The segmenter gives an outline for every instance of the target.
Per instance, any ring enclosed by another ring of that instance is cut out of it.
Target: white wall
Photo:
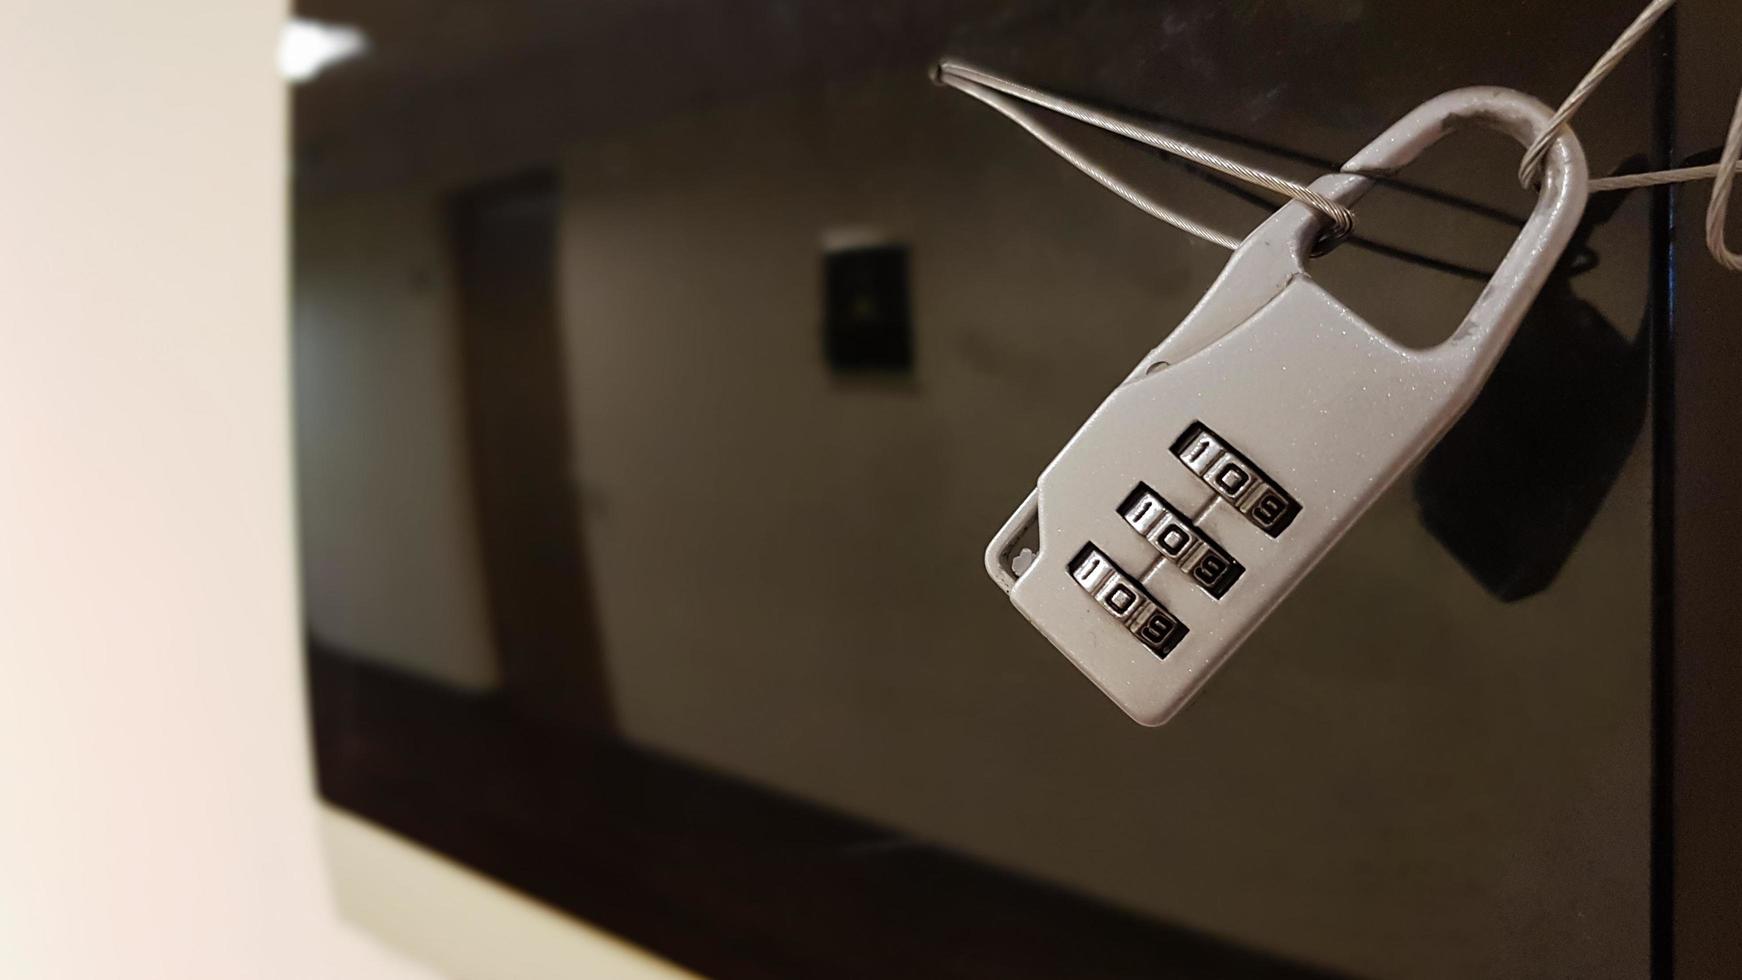
[[[322,878],[303,722],[292,548],[284,263],[284,103],[271,59],[282,3],[191,0],[0,1],[0,973],[22,980],[404,978],[428,975],[337,922]]]
[[[436,194],[398,193],[330,202],[296,211],[293,292],[296,443],[301,564],[308,625],[316,636],[338,648],[462,688],[486,688],[496,681],[462,410],[458,328],[444,220]]]

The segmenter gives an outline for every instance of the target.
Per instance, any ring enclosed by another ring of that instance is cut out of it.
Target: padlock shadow
[[[1582,260],[1591,232],[1615,215],[1626,195],[1614,194],[1594,198],[1564,258],[1538,296],[1477,400],[1420,464],[1412,486],[1423,525],[1487,591],[1506,603],[1521,600],[1547,589],[1567,562],[1612,488],[1648,417],[1650,364],[1650,310],[1644,312],[1640,329],[1631,340],[1574,290],[1576,277],[1590,267]]]

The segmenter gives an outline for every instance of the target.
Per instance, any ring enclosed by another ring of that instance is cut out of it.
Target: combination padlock
[[[1454,334],[1434,348],[1408,350],[1379,333],[1313,281],[1304,265],[1324,220],[1305,205],[1288,204],[1257,228],[1239,247],[1198,306],[1102,403],[1042,474],[1029,497],[994,538],[986,554],[987,570],[1021,612],[1132,718],[1145,725],[1160,725],[1180,709],[1381,494],[1434,444],[1471,403],[1575,230],[1587,196],[1585,160],[1576,138],[1564,128],[1551,144],[1534,209],[1488,284]],[[1517,91],[1480,86],[1439,95],[1410,113],[1313,189],[1347,206],[1456,127],[1475,122],[1500,130],[1527,146],[1549,121],[1549,108]]]

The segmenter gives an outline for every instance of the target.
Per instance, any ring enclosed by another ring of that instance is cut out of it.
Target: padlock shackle
[[[1574,235],[1588,197],[1588,170],[1582,147],[1572,131],[1563,127],[1548,146],[1536,205],[1484,289],[1454,332],[1438,345],[1420,352],[1427,360],[1447,362],[1447,367],[1462,371],[1476,367],[1476,384],[1486,377],[1554,267],[1555,261]],[[1311,186],[1337,202],[1352,206],[1376,183],[1375,179],[1394,175],[1447,135],[1472,124],[1500,131],[1528,147],[1549,124],[1553,110],[1528,95],[1502,87],[1480,86],[1449,91],[1426,102],[1397,121],[1344,165],[1342,173],[1322,177]],[[1324,219],[1309,209],[1300,208],[1314,236]]]
[[[1411,353],[1422,369],[1462,372],[1478,387],[1487,376],[1576,230],[1588,195],[1586,162],[1576,136],[1564,128],[1550,144],[1536,205],[1486,287],[1454,332],[1440,345]],[[1299,202],[1289,202],[1253,230],[1237,249],[1197,307],[1138,364],[1126,381],[1136,381],[1158,365],[1180,361],[1237,328],[1292,282],[1307,277],[1313,250],[1328,225],[1324,214]],[[1450,91],[1432,99],[1405,115],[1349,160],[1343,171],[1318,178],[1310,187],[1342,205],[1354,205],[1379,179],[1398,172],[1449,133],[1473,124],[1495,129],[1527,146],[1553,116],[1549,108],[1528,95],[1502,87],[1480,86]]]

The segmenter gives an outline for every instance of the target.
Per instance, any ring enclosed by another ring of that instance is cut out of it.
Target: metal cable
[[[1705,217],[1705,238],[1708,251],[1716,261],[1729,270],[1742,272],[1742,255],[1729,250],[1724,235],[1730,196],[1742,150],[1742,92],[1739,98],[1718,163],[1708,166],[1688,167],[1590,180],[1589,187],[1591,193],[1710,179],[1714,181]],[[1637,45],[1675,0],[1652,0],[1583,77],[1553,115],[1549,124],[1529,147],[1520,164],[1519,179],[1526,187],[1533,186],[1549,142],[1628,52]]]
[[[1321,252],[1352,234],[1354,212],[1306,186],[1237,161],[1147,127],[1135,121],[1026,86],[959,61],[947,59],[935,66],[935,80],[976,98],[1011,119],[1068,162],[1140,210],[1190,234],[1232,250],[1240,241],[1161,205],[1089,159],[1012,99],[1031,104],[1163,151],[1204,167],[1297,201],[1321,213],[1331,224],[1318,243]],[[1729,250],[1724,235],[1730,195],[1742,157],[1742,97],[1740,93],[1719,163],[1592,179],[1589,183],[1590,194],[1710,179],[1714,181],[1705,221],[1706,244],[1714,259],[1732,271],[1742,271],[1742,255]],[[1586,73],[1525,151],[1517,173],[1521,184],[1530,189],[1537,182],[1549,145],[1596,89],[1676,1],[1651,0]]]
[[[1635,174],[1624,174],[1601,178],[1593,178],[1587,182],[1590,193],[1598,193],[1717,178],[1721,169],[1717,164],[1706,165],[1676,168]]]
[[[963,80],[1144,144],[1297,201],[1323,214],[1331,225],[1319,243],[1321,250],[1347,237],[1354,229],[1354,212],[1299,183],[1235,161],[1195,145],[1148,128],[1136,122],[1047,93],[954,60],[940,61],[934,75],[941,84]],[[1124,197],[1124,193],[1095,172],[1078,164],[1079,168]],[[1195,234],[1199,233],[1167,218],[1162,219]],[[1222,244],[1221,236],[1206,239]],[[1059,146],[1048,143],[1056,152]],[[1034,129],[1024,125],[1038,137]]]
[[[1012,120],[1059,156],[1127,202],[1148,214],[1176,228],[1230,250],[1237,248],[1240,240],[1169,209],[1127,184],[1082,154],[1016,102],[980,84],[952,75],[940,75],[940,82],[955,88],[979,100]]]
[[[1742,93],[1739,93],[1738,100],[1720,157],[1705,220],[1706,244],[1714,259],[1731,271],[1742,271],[1742,256],[1728,249],[1725,237],[1725,227],[1732,186],[1736,173],[1738,161],[1742,156]]]
[[[1519,167],[1518,176],[1521,185],[1528,189],[1535,187],[1549,145],[1562,128],[1589,97],[1598,85],[1618,64],[1671,5],[1675,0],[1652,0],[1592,66],[1554,113],[1548,123],[1526,150]]]

